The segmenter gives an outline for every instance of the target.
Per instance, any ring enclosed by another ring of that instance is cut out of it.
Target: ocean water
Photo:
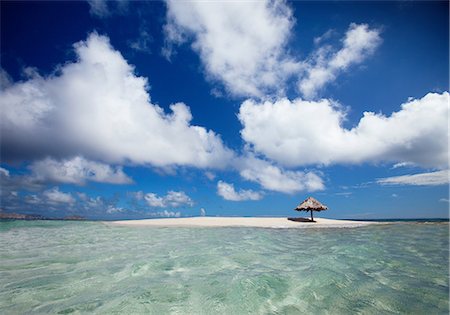
[[[96,222],[30,221],[0,222],[0,314],[258,314],[449,314],[449,223],[435,223],[413,222],[376,225],[354,228],[298,229],[220,228],[173,228],[119,227]]]

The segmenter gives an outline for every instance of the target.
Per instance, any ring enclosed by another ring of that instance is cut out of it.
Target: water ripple
[[[449,235],[448,224],[421,224],[413,223],[370,226],[353,229],[294,229],[210,228],[144,228],[112,227],[100,223],[82,222],[16,222],[0,222],[0,259],[0,314],[90,314],[365,314],[448,314],[449,276]]]

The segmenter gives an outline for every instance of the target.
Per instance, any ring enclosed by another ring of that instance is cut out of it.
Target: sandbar
[[[359,227],[378,223],[371,221],[361,221],[343,220],[319,218],[315,218],[315,222],[302,222],[292,221],[285,217],[190,217],[186,218],[170,218],[148,219],[131,220],[113,221],[108,223],[113,225],[128,226],[170,227],[248,227],[271,228],[312,228],[347,227]]]

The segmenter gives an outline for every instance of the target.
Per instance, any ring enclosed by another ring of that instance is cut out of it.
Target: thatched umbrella
[[[314,222],[313,217],[313,211],[321,211],[326,210],[329,208],[315,199],[311,197],[309,197],[305,200],[295,208],[295,210],[300,211],[310,211],[311,213],[311,221]]]

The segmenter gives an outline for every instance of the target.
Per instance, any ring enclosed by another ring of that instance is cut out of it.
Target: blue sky
[[[1,194],[1,211],[40,214],[55,217],[78,215],[96,219],[190,216],[201,214],[231,216],[292,216],[296,205],[310,195],[327,204],[330,210],[320,215],[332,218],[393,218],[448,217],[449,197],[448,145],[449,75],[448,2],[264,2],[157,2],[92,0],[72,2],[1,2]]]

